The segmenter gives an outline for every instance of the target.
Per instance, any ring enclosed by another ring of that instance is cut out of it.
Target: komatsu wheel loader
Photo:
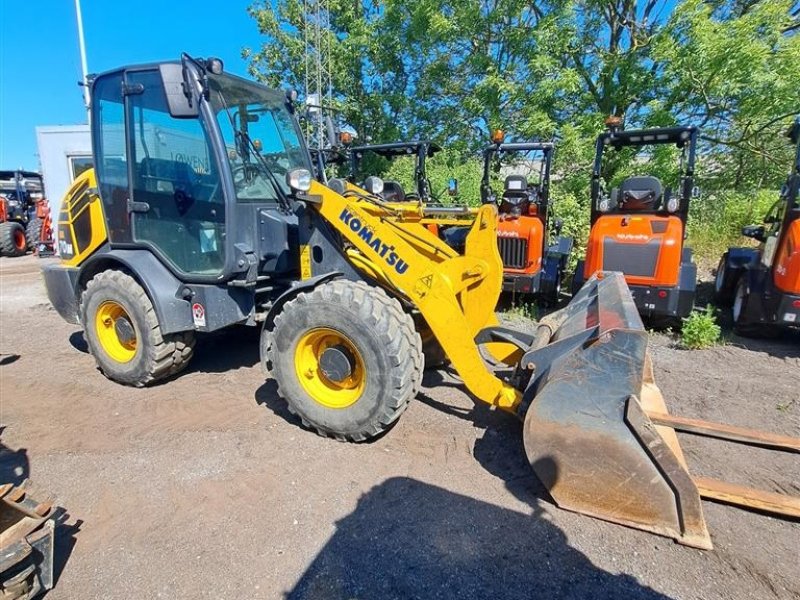
[[[68,193],[59,221],[59,247],[64,261],[43,270],[49,298],[62,317],[80,326],[102,373],[118,382],[141,387],[179,372],[190,359],[196,335],[241,323],[261,327],[261,358],[291,410],[319,434],[356,442],[378,435],[398,419],[419,389],[424,362],[420,332],[431,331],[470,392],[479,400],[518,416],[524,423],[525,448],[531,464],[559,506],[673,537],[689,545],[711,547],[699,500],[704,491],[687,472],[664,401],[653,381],[647,353],[647,337],[622,277],[608,272],[591,279],[569,305],[527,334],[500,326],[493,311],[502,287],[502,265],[497,247],[497,207],[484,204],[474,217],[463,255],[452,250],[420,222],[436,212],[420,203],[388,203],[344,180],[330,180],[328,187],[312,179],[310,158],[286,94],[224,73],[219,59],[196,59],[184,54],[180,61],[125,67],[96,76],[91,83],[93,155],[97,171],[81,175]],[[772,442],[797,449],[798,443],[772,437]],[[771,500],[783,507],[789,502],[782,497]]]

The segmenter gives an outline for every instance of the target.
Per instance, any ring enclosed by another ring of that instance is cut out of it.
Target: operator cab
[[[300,168],[311,171],[310,158],[294,115],[293,99],[286,92],[270,89],[224,72],[218,59],[203,60],[184,55],[180,61],[135,66],[100,74],[92,80],[92,135],[98,185],[106,219],[109,247],[146,249],[182,281],[214,283],[240,277],[252,260],[274,272],[289,272],[298,267],[290,254],[275,241],[296,234],[297,222],[286,177],[289,171]],[[74,230],[83,238],[74,240],[67,246],[82,253],[102,237],[86,224],[76,222]]]

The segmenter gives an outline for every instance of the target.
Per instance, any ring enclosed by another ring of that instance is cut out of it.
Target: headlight
[[[299,168],[288,172],[286,176],[286,181],[290,188],[296,191],[305,192],[310,189],[312,181],[312,174],[308,169]]]
[[[667,211],[673,213],[677,211],[679,206],[679,201],[677,198],[673,197],[668,200],[667,205]]]
[[[214,57],[209,57],[205,62],[206,69],[213,74],[217,75],[222,74],[224,66],[222,60],[218,58]]]
[[[375,176],[371,176],[366,179],[364,183],[364,187],[370,194],[375,195],[379,195],[383,193],[384,189],[384,184],[383,180],[379,177]]]

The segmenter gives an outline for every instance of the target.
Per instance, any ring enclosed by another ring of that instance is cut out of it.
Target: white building
[[[68,125],[64,126],[36,126],[36,134],[41,171],[44,181],[45,191],[55,220],[60,210],[61,202],[66,191],[77,176],[85,170],[92,167],[92,156],[90,130],[88,125]]]

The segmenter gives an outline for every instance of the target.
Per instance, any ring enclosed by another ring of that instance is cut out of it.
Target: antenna
[[[88,112],[90,108],[90,97],[88,83],[86,50],[85,46],[82,13],[80,4],[80,0],[75,0],[75,6],[78,32],[78,36],[82,73],[83,93],[86,108]]]

